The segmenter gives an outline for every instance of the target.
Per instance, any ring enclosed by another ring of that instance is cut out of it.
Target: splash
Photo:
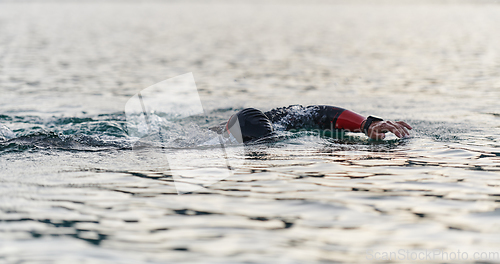
[[[0,124],[0,141],[4,141],[8,139],[11,139],[15,137],[15,133],[10,130],[7,126],[3,125]]]

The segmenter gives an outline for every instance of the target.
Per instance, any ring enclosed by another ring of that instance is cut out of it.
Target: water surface
[[[371,253],[426,250],[467,253],[472,264],[474,252],[500,252],[500,211],[500,74],[500,7],[496,4],[397,4],[283,3],[257,3],[243,1],[200,3],[177,2],[111,3],[0,3],[0,259],[8,263],[298,263],[366,262]],[[190,194],[178,195],[164,155],[175,155],[186,162],[181,175],[187,179],[203,175],[216,175],[224,169],[224,159],[211,147],[191,147],[211,137],[206,128],[223,121],[245,106],[265,110],[291,104],[329,104],[350,109],[364,115],[374,114],[388,119],[405,120],[415,128],[410,139],[399,140],[393,135],[380,142],[369,141],[364,135],[350,133],[344,141],[311,133],[285,134],[279,142],[251,145],[231,156],[234,175]],[[176,148],[148,149],[139,156],[127,131],[124,105],[130,97],[151,84],[188,72],[193,72],[207,117],[180,123],[194,126],[189,135],[170,134],[178,137]],[[439,257],[425,262],[448,263],[456,261]],[[498,262],[490,257],[483,262]]]

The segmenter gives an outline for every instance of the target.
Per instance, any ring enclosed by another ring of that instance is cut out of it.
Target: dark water
[[[395,252],[392,261],[434,263],[475,262],[497,263],[500,250],[500,48],[500,5],[483,2],[479,4],[386,3],[382,5],[329,3],[177,2],[115,3],[0,3],[0,263],[279,263],[382,262],[383,253]],[[322,137],[313,131],[297,133],[280,132],[280,140],[227,149],[225,155],[212,145],[201,146],[215,135],[207,130],[246,106],[265,110],[291,104],[329,104],[347,108],[364,115],[374,114],[388,119],[405,120],[414,127],[411,139],[398,140],[393,134],[383,141],[370,141],[363,135],[352,133],[342,138]],[[128,130],[124,104],[137,92],[157,82],[192,71],[206,116],[167,123],[160,112],[154,116],[165,131],[167,146],[140,149]],[[225,173],[228,159],[232,168],[231,175],[188,194],[178,195],[172,171],[167,166],[174,157],[182,166],[174,172],[187,181],[203,176],[218,178]],[[416,253],[426,251],[441,252],[430,259],[414,259]]]

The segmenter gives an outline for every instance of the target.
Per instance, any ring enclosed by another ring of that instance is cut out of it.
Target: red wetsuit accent
[[[335,128],[336,129],[341,129],[353,132],[361,132],[362,130],[361,126],[363,122],[366,118],[356,113],[349,110],[344,110],[338,117],[336,121]]]

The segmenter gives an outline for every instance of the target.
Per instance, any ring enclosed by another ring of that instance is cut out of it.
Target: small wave
[[[16,152],[34,149],[51,149],[70,150],[91,151],[95,151],[115,149],[130,149],[130,143],[126,140],[119,140],[112,138],[90,136],[82,134],[74,135],[65,135],[52,132],[37,132],[32,134],[18,137],[1,142],[0,143],[0,152]]]
[[[29,150],[34,149],[52,149],[94,151],[112,149],[125,149],[130,148],[129,140],[125,128],[124,118],[122,113],[114,113],[116,114],[81,117],[58,117],[44,118],[33,116],[15,116],[1,115],[0,117],[10,128],[5,125],[0,125],[0,152],[12,152]]]
[[[200,146],[216,135],[205,127],[208,121],[204,118],[187,118],[180,120],[168,121],[162,113],[152,113],[149,119],[153,121],[148,127],[130,127],[130,120],[126,120],[124,113],[114,113],[83,117],[59,117],[43,118],[31,116],[12,116],[2,115],[1,118],[11,129],[4,125],[0,125],[0,153],[42,149],[74,150],[81,151],[96,151],[114,149],[131,149],[136,145],[160,146],[164,148],[188,148]],[[138,137],[134,134],[135,130],[144,130],[149,128],[147,133]]]
[[[12,132],[9,128],[4,125],[0,124],[0,141],[4,141],[8,139],[11,139],[15,137],[15,133]]]

